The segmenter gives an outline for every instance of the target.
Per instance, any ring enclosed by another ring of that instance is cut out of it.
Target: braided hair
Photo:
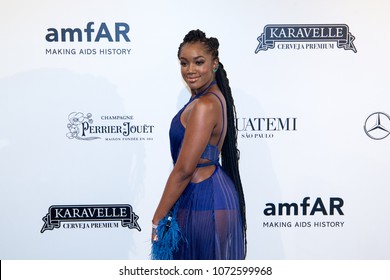
[[[219,63],[218,69],[216,73],[216,81],[226,101],[227,117],[227,132],[223,144],[221,152],[222,158],[222,167],[233,181],[238,195],[245,242],[245,256],[246,254],[246,231],[247,227],[246,222],[246,211],[244,195],[239,170],[239,161],[240,153],[237,147],[237,130],[235,125],[236,115],[236,111],[227,74],[222,64],[219,60],[219,51],[218,53],[219,44],[218,39],[213,37],[207,38],[204,32],[198,29],[189,32],[184,38],[178,49],[178,56],[180,59],[180,53],[182,48],[185,44],[199,42],[203,43],[206,49],[211,55],[213,59],[217,59]]]

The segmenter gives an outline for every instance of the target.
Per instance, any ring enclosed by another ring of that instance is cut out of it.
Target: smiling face
[[[218,60],[213,58],[211,54],[207,50],[203,43],[199,42],[192,43],[188,43],[183,45],[181,49],[179,57],[180,61],[181,69],[181,73],[183,78],[190,88],[192,93],[195,94],[200,91],[204,89],[215,79],[215,75],[213,71],[218,65]]]

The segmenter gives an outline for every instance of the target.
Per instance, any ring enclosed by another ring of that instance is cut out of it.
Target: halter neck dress
[[[232,181],[222,168],[219,162],[219,154],[218,145],[222,138],[223,128],[217,145],[208,144],[205,149],[201,157],[210,161],[205,164],[198,164],[198,168],[211,165],[215,165],[216,169],[210,177],[198,183],[190,182],[184,191],[174,207],[177,207],[177,219],[182,236],[180,241],[179,248],[173,255],[173,259],[204,260],[210,260],[214,259],[229,260],[244,259],[244,243],[243,230],[240,212],[238,196]],[[218,98],[222,107],[222,112],[224,112],[223,104],[219,96],[212,92],[206,92],[195,96],[188,101],[172,120],[169,134],[172,159],[175,164],[179,155],[181,146],[185,133],[185,129],[180,120],[180,116],[187,106],[194,100],[206,94],[212,94]],[[224,115],[222,119],[224,123]]]

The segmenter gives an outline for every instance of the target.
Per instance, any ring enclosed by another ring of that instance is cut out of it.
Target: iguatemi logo
[[[353,43],[355,38],[349,31],[348,25],[344,24],[289,24],[285,25],[281,24],[271,24],[265,26],[262,34],[257,39],[259,43],[254,53],[256,53],[277,47],[278,49],[287,50],[292,49],[296,50],[319,49],[335,49],[335,44],[337,48],[342,48],[346,50],[352,50],[355,54],[357,50]]]
[[[67,126],[68,130],[66,137],[72,140],[95,140],[102,139],[106,141],[149,141],[153,140],[154,125],[136,122],[133,116],[123,115],[103,115],[99,117],[99,123],[94,121],[92,113],[85,114],[81,112],[73,112],[68,115],[68,122]]]
[[[96,23],[90,20],[84,27],[64,27],[58,28],[52,27],[48,28],[45,38],[47,43],[48,43],[55,48],[45,48],[45,55],[129,55],[131,51],[128,45],[131,41],[129,36],[130,28],[129,24],[122,22],[117,22],[110,24],[104,22],[100,23]],[[101,43],[105,44],[103,48],[96,48],[95,46]],[[108,48],[106,43],[112,45],[112,47]],[[77,47],[69,48],[70,45],[78,46]]]
[[[43,218],[44,224],[41,230],[41,234],[47,230],[52,230],[57,228],[72,229],[90,229],[119,228],[119,226],[126,227],[130,229],[134,229],[141,231],[138,221],[139,217],[134,213],[131,206],[127,204],[120,204],[116,205],[54,205],[50,207],[47,214]]]
[[[297,131],[297,127],[298,123],[297,117],[263,117],[250,116],[244,117],[236,118],[236,127],[238,132],[238,136],[243,139],[257,139],[274,138],[277,134],[281,133],[292,132]]]

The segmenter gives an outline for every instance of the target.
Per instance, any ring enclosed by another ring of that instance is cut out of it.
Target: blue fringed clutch
[[[180,229],[178,223],[176,219],[176,211],[171,211],[165,218],[160,221],[157,227],[156,231],[157,237],[157,241],[153,241],[152,245],[151,254],[151,260],[172,260],[174,252],[178,250],[179,240],[180,242],[181,236]]]

